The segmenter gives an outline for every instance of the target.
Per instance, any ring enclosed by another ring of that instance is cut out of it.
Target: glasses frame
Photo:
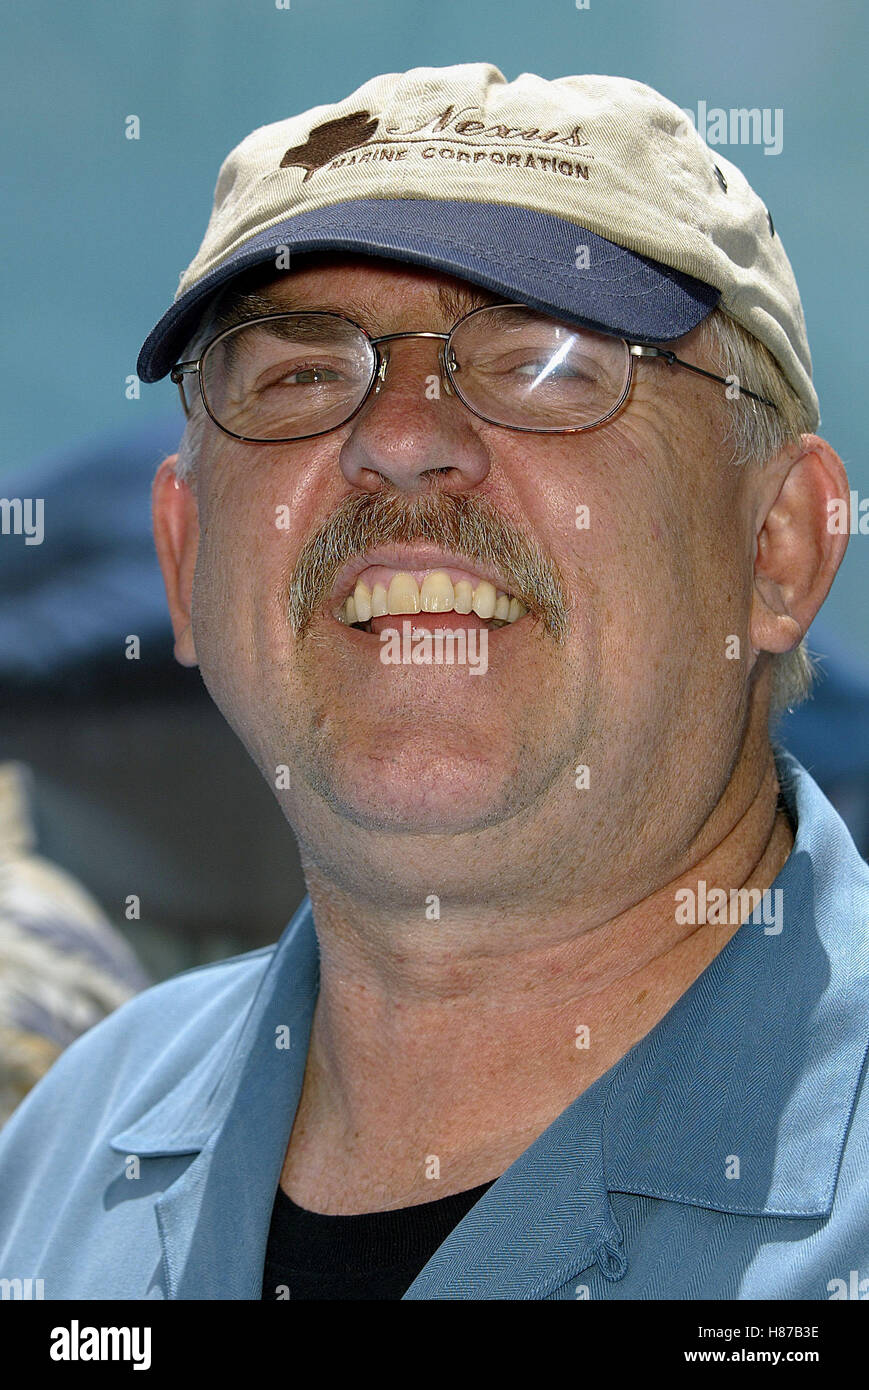
[[[616,404],[598,420],[580,426],[544,427],[509,425],[484,414],[466,400],[453,373],[460,369],[451,350],[452,339],[457,330],[470,319],[493,308],[519,308],[528,311],[529,306],[521,303],[504,303],[481,306],[460,317],[448,332],[408,331],[372,337],[365,328],[347,315],[323,310],[283,310],[245,320],[220,331],[205,346],[197,359],[177,362],[170,371],[170,379],[177,385],[185,416],[189,418],[190,412],[184,389],[184,377],[195,373],[198,379],[200,398],[210,419],[224,434],[239,441],[257,444],[293,443],[325,435],[343,427],[358,415],[373,394],[378,395],[385,382],[390,359],[389,352],[380,353],[380,344],[408,338],[440,339],[444,343],[439,356],[444,386],[448,394],[455,395],[470,412],[487,423],[516,432],[543,434],[574,434],[594,429],[611,420],[625,406],[632,389],[635,363],[639,357],[656,358],[671,366],[678,366],[725,386],[734,386],[732,381],[685,361],[669,350],[616,337],[626,349],[628,363],[624,388]],[[277,318],[298,317],[303,315],[340,319],[357,329],[369,343],[373,354],[372,373],[361,399],[353,411],[338,423],[309,434],[281,439],[261,439],[233,433],[215,417],[208,402],[203,379],[202,365],[207,355],[222,339],[247,327]],[[736,388],[740,396],[745,395],[774,410],[779,409],[773,401],[740,385]],[[584,327],[565,323],[541,312],[539,316],[570,330]]]

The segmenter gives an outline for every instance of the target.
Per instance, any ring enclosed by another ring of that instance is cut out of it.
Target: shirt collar
[[[242,958],[249,961],[258,953],[269,958],[246,1012],[237,1018],[229,1018],[218,1039],[177,1083],[109,1141],[113,1150],[151,1157],[200,1152],[227,1124],[236,1110],[248,1114],[256,1099],[262,1102],[270,1120],[276,1115],[283,1124],[287,1105],[294,1108],[302,1085],[311,1024],[319,986],[319,954],[310,901],[306,895],[275,947]],[[281,1096],[281,1107],[266,1100],[270,1085]]]
[[[847,1131],[866,1054],[869,993],[866,923],[869,918],[869,867],[859,856],[847,828],[814,781],[793,756],[777,748],[776,765],[784,798],[797,829],[791,853],[768,892],[780,892],[777,922],[746,921],[660,1023],[609,1072],[604,1141],[608,1190],[640,1194],[742,1214],[817,1217],[829,1215]]]

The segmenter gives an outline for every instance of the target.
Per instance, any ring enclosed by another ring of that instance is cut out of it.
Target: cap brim
[[[274,260],[280,247],[294,254],[335,249],[380,256],[443,271],[567,321],[650,344],[677,339],[695,328],[716,306],[721,292],[703,282],[622,247],[566,219],[520,207],[469,202],[393,198],[344,202],[293,216],[253,236],[176,300],[150,333],[139,355],[137,369],[140,380],[153,383],[167,375],[192,335],[208,300],[238,275]]]

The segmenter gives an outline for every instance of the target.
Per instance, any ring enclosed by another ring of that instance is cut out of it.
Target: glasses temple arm
[[[195,361],[177,363],[170,371],[170,380],[177,386],[185,417],[190,418],[190,409],[184,392],[183,379],[186,374],[199,373],[199,360]]]
[[[735,385],[739,395],[745,395],[778,411],[778,407],[774,402],[741,386],[733,381],[719,376],[679,358],[671,351],[639,344],[629,343],[629,348],[632,356],[645,356],[662,358],[670,364],[679,365],[695,373],[727,386]]]

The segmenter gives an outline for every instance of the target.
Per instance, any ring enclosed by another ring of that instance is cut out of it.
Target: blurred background
[[[646,81],[684,107],[781,109],[782,152],[766,154],[763,144],[720,147],[745,173],[770,209],[801,286],[826,435],[844,458],[858,501],[869,496],[862,418],[865,399],[866,222],[867,10],[859,0],[733,0],[716,4],[687,0],[536,0],[532,6],[485,0],[277,0],[89,0],[85,7],[33,1],[7,10],[0,72],[5,111],[2,290],[7,330],[2,348],[3,415],[0,496],[45,499],[45,540],[27,547],[22,536],[0,535],[0,762],[7,770],[6,834],[0,805],[0,869],[38,853],[87,889],[91,944],[103,970],[127,992],[186,967],[276,940],[304,892],[294,843],[265,784],[203,691],[198,673],[176,667],[150,530],[149,485],[158,462],[176,446],[183,426],[172,385],[130,387],[140,344],[169,302],[205,228],[219,163],[252,128],[343,96],[377,73],[469,61],[492,61],[506,76],[606,72]],[[856,535],[810,641],[826,672],[814,701],[785,720],[779,735],[835,799],[865,854],[869,848],[869,535]],[[108,925],[133,954],[108,962],[93,941]],[[93,1009],[118,1000],[89,983]],[[140,638],[139,659],[126,659],[129,636]],[[131,115],[139,118],[139,139],[125,138]]]

